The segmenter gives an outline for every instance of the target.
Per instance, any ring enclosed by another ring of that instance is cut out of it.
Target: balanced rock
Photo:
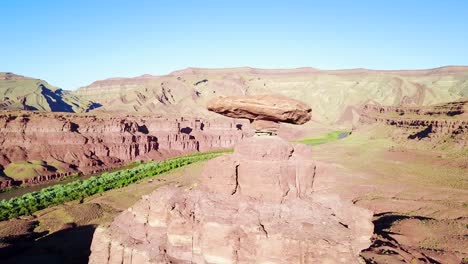
[[[247,96],[232,96],[215,98],[208,102],[207,106],[208,110],[233,118],[243,118],[251,120],[263,120],[296,124],[303,124],[311,119],[311,108],[306,104],[300,101],[296,100],[280,95],[251,95]]]
[[[101,227],[96,230],[91,247],[90,263],[197,263],[201,264],[220,263],[357,263],[360,251],[368,247],[373,230],[371,212],[357,207],[349,201],[344,201],[335,195],[315,193],[313,182],[317,175],[310,148],[301,144],[294,145],[276,136],[266,136],[262,133],[255,137],[245,139],[236,145],[233,154],[220,156],[206,163],[198,188],[194,190],[181,190],[174,187],[167,187],[157,190],[117,217],[108,229]],[[236,97],[216,99],[209,104],[210,110],[232,117],[245,118],[258,122],[256,129],[268,132],[277,128],[275,124],[264,123],[259,121],[302,124],[310,119],[310,108],[303,103],[280,96],[255,96],[251,97]]]

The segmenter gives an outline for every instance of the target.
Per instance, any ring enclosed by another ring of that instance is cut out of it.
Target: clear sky
[[[147,73],[157,75],[188,67],[230,67],[247,66],[263,68],[291,68],[308,66],[325,69],[356,68],[389,69],[409,69],[438,67],[444,65],[468,65],[468,1],[393,0],[385,1],[374,0],[364,1],[301,1],[297,0],[269,1],[242,0],[222,1],[195,1],[167,0],[163,1],[79,0],[72,1],[30,0],[13,0],[0,2],[0,51],[0,70],[43,79],[54,85],[67,89],[74,89],[98,79],[135,76]]]

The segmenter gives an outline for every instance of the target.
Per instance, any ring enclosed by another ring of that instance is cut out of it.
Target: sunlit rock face
[[[147,196],[116,218],[110,227],[99,227],[94,235],[89,263],[272,263],[357,263],[360,250],[369,247],[373,229],[371,212],[344,201],[337,196],[314,192],[314,179],[318,177],[311,149],[304,145],[294,145],[278,137],[263,135],[245,139],[236,145],[233,154],[221,156],[206,163],[197,190],[184,190],[174,187],[164,187]]]
[[[306,104],[300,101],[292,99],[282,95],[250,95],[248,96],[232,96],[215,98],[209,101],[207,106],[208,110],[233,118],[243,118],[251,120],[263,120],[296,124],[303,124],[307,122],[311,119],[311,108]]]
[[[25,161],[45,161],[44,170],[36,170],[36,174],[26,179],[21,179],[26,183],[34,183],[65,176],[77,172],[82,172],[86,173],[116,166],[135,160],[158,159],[166,157],[199,151],[233,147],[236,143],[253,134],[248,121],[223,118],[212,120],[179,118],[175,119],[149,116],[115,116],[88,114],[79,115],[63,113],[56,113],[5,111],[0,114],[0,176],[10,164]],[[0,180],[0,187],[7,184]]]
[[[359,252],[369,246],[373,228],[371,221],[372,214],[338,198],[321,197],[314,193],[313,186],[314,177],[321,177],[315,174],[315,165],[311,159],[310,149],[302,146],[295,146],[276,137],[254,137],[244,141],[235,148],[234,154],[222,156],[212,160],[206,164],[201,180],[201,186],[196,190],[183,190],[173,187],[165,187],[145,197],[131,208],[116,218],[109,228],[99,228],[94,235],[91,250],[90,263],[293,263],[357,263]]]

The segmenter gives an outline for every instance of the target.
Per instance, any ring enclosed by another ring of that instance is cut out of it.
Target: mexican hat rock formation
[[[279,127],[278,122],[297,124],[303,124],[307,122],[311,119],[311,115],[312,109],[306,104],[300,101],[281,95],[256,95],[252,96],[232,96],[215,98],[209,101],[207,105],[208,110],[233,118],[242,118],[250,120],[257,134],[275,135]]]
[[[161,188],[141,200],[117,217],[109,227],[100,227],[96,230],[91,247],[90,263],[358,263],[359,252],[369,246],[372,233],[371,213],[335,196],[323,196],[314,190],[314,179],[318,177],[310,148],[304,145],[292,144],[276,136],[261,134],[237,143],[233,154],[220,156],[206,163],[197,188],[186,190],[169,186]],[[247,113],[254,119],[257,112],[244,109],[239,105],[230,112]],[[303,123],[305,119],[310,118],[310,110],[307,117],[275,119],[296,123]],[[263,112],[261,120],[267,116],[274,116],[259,103],[258,110]],[[255,103],[255,98],[247,98],[250,102]]]
[[[245,118],[251,120],[265,120],[277,122],[282,122],[296,124],[303,124],[307,122],[311,119],[311,113],[312,109],[306,104],[300,101],[292,99],[282,95],[255,95],[251,96],[232,96],[215,98],[209,101],[207,106],[208,110],[233,118]]]

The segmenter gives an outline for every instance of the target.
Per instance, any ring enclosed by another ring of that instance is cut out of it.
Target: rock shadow
[[[85,112],[88,112],[94,109],[96,109],[103,106],[102,104],[94,102],[92,102],[88,107]]]
[[[140,132],[144,134],[148,134],[149,132],[149,131],[146,125],[138,125],[137,129],[139,133]]]
[[[42,84],[40,86],[41,90],[42,89],[41,93],[45,98],[53,113],[54,112],[74,112],[72,106],[68,104],[62,99],[63,94],[63,90],[59,89],[54,92],[50,90]]]
[[[429,135],[431,132],[432,134],[432,125],[429,125],[428,127],[421,131],[412,135],[408,136],[408,139],[422,139],[430,136]]]
[[[433,218],[424,217],[420,216],[411,216],[396,214],[389,212],[384,213],[376,214],[373,216],[377,218],[373,220],[374,228],[374,234],[380,235],[381,236],[389,240],[390,240],[394,241],[395,240],[388,235],[393,234],[395,233],[388,231],[387,230],[391,228],[393,224],[399,221],[409,219],[416,219],[421,221],[424,220],[433,220]]]
[[[43,263],[52,264],[58,263],[83,264],[88,263],[88,259],[90,254],[90,248],[93,236],[96,226],[92,225],[86,225],[62,230],[46,236],[43,236],[48,232],[42,233],[35,232],[15,237],[10,237],[8,241],[2,240],[11,244],[4,248],[0,248],[0,254],[1,264]]]
[[[193,130],[193,129],[189,127],[184,127],[186,128],[182,128],[181,127],[180,132],[186,134],[190,134]]]
[[[400,221],[410,219],[416,219],[420,221],[431,220],[435,220],[432,218],[420,216],[409,216],[391,212],[385,212],[378,214],[374,214],[374,218],[373,222],[374,226],[374,235],[372,240],[372,244],[368,248],[361,251],[361,256],[364,260],[366,264],[372,264],[379,263],[370,258],[364,256],[363,253],[370,252],[379,252],[378,255],[400,255],[401,251],[406,252],[405,254],[410,254],[402,248],[398,241],[394,239],[391,235],[395,235],[396,233],[389,231],[392,226]],[[417,259],[424,262],[421,263],[426,263],[441,264],[441,263],[427,256],[420,252],[425,258],[423,259]]]

